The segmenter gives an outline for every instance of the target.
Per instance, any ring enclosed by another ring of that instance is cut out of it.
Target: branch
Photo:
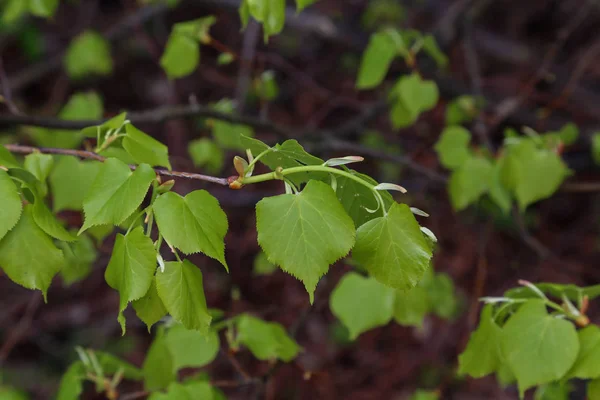
[[[28,154],[37,153],[75,156],[84,159],[89,159],[103,162],[105,157],[90,151],[55,148],[42,148],[10,144],[5,145],[5,148],[11,152],[21,154]],[[181,178],[204,181],[221,185],[228,186],[229,184],[226,178],[215,177],[201,174],[166,170],[161,168],[153,168],[157,175],[168,177]],[[138,167],[134,165],[128,165],[133,171]]]

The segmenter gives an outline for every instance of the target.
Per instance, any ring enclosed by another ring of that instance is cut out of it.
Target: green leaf
[[[315,3],[318,0],[296,0],[297,12],[300,12],[305,8]]]
[[[58,245],[63,251],[65,259],[65,264],[60,272],[64,282],[68,286],[86,277],[91,271],[91,267],[97,257],[97,252],[94,244],[92,240],[89,236],[84,234],[80,236],[76,242],[71,245],[64,242],[59,242]]]
[[[20,164],[17,161],[13,155],[2,145],[0,145],[0,166],[2,166],[6,168],[21,168]]]
[[[394,313],[395,290],[382,284],[375,279],[350,272],[343,277],[333,291],[330,298],[330,307],[333,314],[348,328],[351,340],[355,339],[362,333],[369,330],[389,323]]]
[[[447,274],[439,273],[431,277],[424,285],[428,293],[432,310],[437,316],[448,319],[452,318],[456,313],[458,305],[453,282]]]
[[[93,351],[93,352],[97,359],[104,373],[109,376],[114,376],[121,370],[122,375],[125,379],[138,381],[142,380],[144,376],[143,371],[139,368],[111,354],[100,351]]]
[[[448,63],[448,57],[442,52],[437,43],[433,35],[429,34],[423,37],[423,41],[422,48],[436,63],[439,68],[445,68]]]
[[[423,323],[424,318],[430,310],[430,302],[427,291],[426,289],[420,286],[418,286],[406,291],[396,291],[393,315],[395,321],[399,324],[405,326],[412,326],[421,327]]]
[[[33,216],[36,223],[44,232],[53,237],[60,240],[69,242],[77,240],[77,237],[71,234],[65,229],[46,205],[43,199],[37,194],[35,200],[32,210]]]
[[[570,171],[561,158],[555,153],[549,150],[537,147],[533,140],[522,139],[516,144],[507,146],[502,172],[502,182],[515,196],[521,210],[525,210],[527,206],[535,202],[549,197],[555,192],[570,173]]]
[[[113,64],[110,52],[110,46],[107,40],[102,37],[99,33],[92,31],[85,31],[74,39],[68,47],[64,60],[65,65],[68,75],[73,79],[80,79],[92,75],[108,75],[112,73],[113,68]]]
[[[65,120],[92,120],[101,118],[103,114],[103,105],[102,100],[96,92],[85,92],[83,93],[77,93],[71,96],[68,101],[58,114],[58,118]],[[78,147],[82,142],[84,135],[82,131],[64,130],[58,129],[32,128],[30,135],[36,144],[43,147],[74,148]]]
[[[502,172],[504,161],[504,157],[496,158],[496,162],[494,164],[493,174],[491,180],[489,188],[489,195],[492,200],[502,211],[506,216],[510,211],[511,205],[512,203],[512,199],[509,191],[502,182]]]
[[[52,168],[53,164],[53,159],[52,155],[46,154],[36,153],[32,153],[25,157],[24,165],[25,169],[33,174],[40,182],[44,182],[47,178]]]
[[[57,274],[64,264],[64,259],[62,251],[56,248],[50,237],[36,225],[33,216],[32,205],[25,205],[23,213],[17,224],[0,242],[0,266],[9,278],[16,283],[29,289],[39,289],[45,297],[53,277]]]
[[[263,28],[265,40],[267,42],[268,37],[279,33],[283,28],[285,20],[285,0],[246,0],[249,12],[252,17],[263,24]]]
[[[28,400],[29,398],[26,393],[20,390],[7,386],[0,386],[0,400]]]
[[[409,289],[415,286],[421,279],[429,266],[429,262],[432,256],[432,251],[420,229],[419,225],[410,209],[406,204],[393,203],[385,217],[376,218],[362,225],[357,231],[356,244],[352,252],[353,258],[366,268],[369,274],[385,285],[398,289]]]
[[[254,80],[254,87],[257,96],[263,100],[268,101],[272,101],[278,97],[279,93],[279,87],[275,78],[275,74],[272,70],[268,70],[261,73],[260,77]]]
[[[165,307],[174,319],[182,323],[186,328],[200,331],[204,333],[208,333],[208,329],[212,318],[207,309],[203,286],[203,282],[202,271],[188,260],[181,262],[171,262],[165,263],[165,272],[157,272],[156,279],[158,294]]]
[[[418,118],[421,113],[433,109],[438,102],[439,92],[437,86],[434,81],[424,80],[416,73],[401,77],[394,86],[390,92],[390,96],[392,103],[392,107],[390,114],[392,125],[397,129],[412,125]]]
[[[427,391],[419,389],[410,397],[410,400],[438,400],[439,396],[436,392],[432,391]]]
[[[186,329],[183,325],[177,324],[167,330],[166,337],[167,346],[172,356],[174,371],[189,367],[199,368],[209,364],[215,359],[219,351],[220,343],[217,332],[210,330],[207,335],[195,330]]]
[[[0,208],[0,240],[12,229],[13,229],[19,220],[23,209],[21,198],[17,189],[17,187],[6,171],[0,169],[0,197],[2,200],[2,205]]]
[[[567,382],[552,382],[552,383],[541,386],[536,389],[534,396],[534,400],[569,400],[570,396],[569,395],[572,390],[572,386]]]
[[[278,359],[285,362],[289,362],[295,358],[300,350],[299,345],[291,338],[280,324],[272,322],[267,322],[247,314],[243,314],[237,320],[237,340],[248,348],[257,359],[262,360],[273,360]]]
[[[588,400],[600,400],[600,379],[596,379],[589,382],[588,383],[587,390],[587,394]]]
[[[166,73],[169,79],[177,79],[191,74],[198,66],[200,59],[200,52],[199,45],[197,41],[185,35],[172,33],[169,38],[164,52],[160,60],[160,65]]]
[[[595,325],[590,325],[578,331],[579,344],[580,346],[578,355],[576,360],[572,367],[566,375],[568,378],[593,379],[600,378],[600,362],[598,361],[600,356],[600,328]]]
[[[268,275],[273,273],[278,267],[270,262],[269,261],[267,256],[264,252],[260,251],[257,255],[254,260],[253,267],[253,275]]]
[[[29,0],[29,9],[30,13],[36,16],[41,17],[45,17],[45,18],[53,16],[59,4],[59,0]],[[27,1],[21,0],[25,3]]]
[[[242,30],[245,29],[249,21],[250,17],[250,9],[248,4],[248,0],[242,0],[242,1],[238,10],[239,15],[240,17],[240,21],[242,26]]]
[[[220,207],[218,200],[204,190],[197,190],[184,197],[172,192],[165,193],[157,198],[153,205],[158,227],[165,240],[171,245],[179,249],[186,254],[201,252],[217,260],[228,270],[224,254],[224,238],[228,228],[227,216]]]
[[[471,154],[469,146],[471,139],[471,135],[468,130],[460,126],[449,126],[444,129],[434,148],[438,155],[441,164],[445,167],[451,170],[455,169],[459,167],[468,160]]]
[[[207,138],[202,138],[190,142],[188,146],[188,152],[193,162],[196,167],[203,167],[210,173],[216,173],[222,170],[224,163],[224,154],[220,147],[213,141]]]
[[[394,58],[407,50],[405,46],[404,42],[397,32],[392,30],[386,30],[371,35],[367,49],[364,51],[359,69],[356,87],[359,89],[368,89],[376,87],[382,82],[385,77]]]
[[[346,213],[329,185],[318,181],[309,181],[303,191],[297,194],[286,194],[262,199],[256,206],[258,241],[270,261],[303,282],[312,303],[315,289],[319,280],[328,270],[330,264],[347,255],[355,241],[355,230],[352,220]]]
[[[337,185],[336,190],[336,196],[348,214],[352,219],[356,227],[360,227],[365,223],[381,215],[382,211],[372,212],[367,210],[374,210],[378,209],[378,203],[373,191],[358,182],[344,176],[336,176]],[[380,194],[384,201],[386,212],[394,201],[390,193],[386,191],[381,191]],[[375,186],[378,182],[368,176],[349,169],[346,171],[358,177]]]
[[[253,137],[253,129],[246,125],[232,123],[217,119],[207,119],[206,123],[212,130],[212,134],[217,144],[223,148],[235,150],[246,150],[242,145],[241,138],[242,136]],[[223,99],[212,106],[217,111],[226,114],[234,114],[234,103],[229,99]]]
[[[153,325],[164,317],[168,313],[158,294],[156,286],[156,279],[153,277],[150,287],[144,296],[139,299],[132,302],[132,305],[135,310],[137,315],[147,326],[149,332],[152,325]]]
[[[148,291],[152,282],[157,265],[156,252],[151,238],[144,235],[143,227],[138,227],[125,235],[118,234],[115,241],[112,255],[105,273],[105,279],[109,286],[119,292],[120,298],[119,314],[118,319],[124,335],[126,328],[123,313],[129,302],[142,298]]]
[[[321,165],[324,161],[319,158],[307,153],[304,149],[296,140],[291,139],[272,147],[272,150],[259,159],[261,162],[273,170],[280,166],[285,169],[307,165]],[[296,185],[307,182],[311,179],[324,180],[328,179],[327,173],[303,172],[290,175],[287,178]],[[242,136],[241,141],[242,146],[246,149],[250,149],[255,157],[270,147],[259,140]]]
[[[542,137],[547,145],[551,148],[555,148],[561,143],[565,145],[570,145],[575,143],[579,135],[579,130],[577,126],[573,123],[567,123],[559,131],[549,132],[545,133]]]
[[[467,374],[475,378],[480,378],[494,372],[499,368],[501,361],[499,353],[502,330],[495,322],[493,318],[493,305],[486,305],[481,312],[479,327],[472,333],[466,348],[459,357],[459,374]]]
[[[569,370],[575,361],[579,350],[579,344],[576,330],[570,322],[548,315],[545,305],[542,300],[532,300],[521,306],[518,310],[508,321],[503,328],[501,340],[502,351],[508,364],[516,377],[521,395],[530,387],[547,383],[561,379]]]
[[[70,210],[79,211],[83,210],[83,202],[102,164],[96,161],[79,161],[76,157],[66,156],[59,158],[49,176],[49,183],[52,191],[53,211],[58,212],[64,210]]]
[[[166,337],[162,330],[159,330],[155,338],[146,355],[142,368],[144,376],[144,388],[148,391],[153,391],[163,389],[176,380],[176,373],[173,367],[173,359],[166,340]]]
[[[57,396],[57,400],[79,400],[83,390],[83,383],[86,377],[86,372],[83,363],[80,361],[76,361],[71,365],[62,377],[60,383]]]
[[[592,137],[591,139],[592,143],[591,149],[592,155],[592,157],[594,161],[597,165],[600,165],[600,133],[595,133]]]
[[[126,135],[123,139],[122,146],[131,156],[135,160],[136,164],[146,163],[152,166],[160,166],[168,168],[170,171],[171,167],[168,155],[168,147],[135,127],[131,124],[126,125]]]
[[[197,381],[188,383],[182,384],[174,382],[169,385],[167,393],[161,393],[157,392],[152,394],[147,400],[214,400],[214,393],[213,389],[208,382]]]
[[[23,16],[28,10],[28,1],[20,0],[9,0],[7,4],[4,5],[2,12],[2,22],[7,23],[11,23],[17,20]]]
[[[448,188],[450,198],[453,208],[457,211],[463,210],[471,204],[475,203],[482,195],[489,191],[490,185],[494,175],[494,168],[490,161],[481,157],[474,156],[469,158],[456,170],[452,174],[449,181]]]
[[[133,173],[127,164],[113,158],[108,158],[102,165],[84,201],[83,207],[85,215],[85,221],[79,233],[93,226],[108,224],[119,225],[137,209],[142,202],[152,181],[156,176],[154,171],[148,164],[140,164]]]
[[[447,106],[445,116],[446,125],[458,125],[472,121],[479,111],[481,101],[474,97],[467,95],[459,96],[450,102]]]

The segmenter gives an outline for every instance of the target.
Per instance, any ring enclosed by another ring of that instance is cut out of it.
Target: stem
[[[266,154],[273,150],[272,146],[260,153],[249,163],[244,172],[244,174],[245,176],[257,162],[258,160]]]

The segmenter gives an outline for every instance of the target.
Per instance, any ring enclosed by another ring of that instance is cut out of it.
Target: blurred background
[[[427,316],[420,328],[391,323],[363,334],[354,343],[329,309],[328,297],[342,275],[353,269],[349,262],[337,262],[320,284],[312,308],[301,282],[266,264],[256,241],[254,209],[257,200],[284,191],[277,181],[233,191],[197,181],[177,180],[175,191],[184,194],[204,187],[216,196],[228,215],[230,228],[225,241],[230,275],[213,260],[197,254],[190,259],[203,270],[208,305],[231,315],[247,311],[294,329],[295,338],[305,351],[296,360],[277,369],[261,390],[251,386],[223,389],[229,399],[407,399],[419,388],[436,391],[442,399],[516,399],[515,387],[501,388],[493,377],[476,380],[456,377],[457,358],[477,323],[480,308],[477,299],[484,295],[500,295],[521,279],[590,285],[600,281],[600,170],[592,157],[592,135],[600,129],[600,3],[581,0],[412,0],[320,0],[298,15],[290,2],[284,31],[264,43],[261,26],[253,22],[242,32],[236,0],[181,0],[172,7],[159,1],[113,0],[62,1],[54,17],[46,19],[26,15],[0,25],[0,75],[4,101],[0,106],[0,144],[15,143],[52,147],[69,147],[58,140],[72,136],[44,123],[46,117],[90,120],[113,116],[121,111],[144,112],[167,106],[197,104],[250,117],[255,136],[271,144],[292,136],[319,158],[359,154],[367,159],[355,168],[381,181],[400,183],[409,193],[396,198],[431,214],[424,223],[439,239],[433,263],[435,271],[451,278],[438,290],[447,309]],[[25,390],[32,399],[51,399],[64,372],[76,357],[75,345],[108,351],[140,366],[153,337],[129,309],[127,334],[122,336],[116,318],[119,294],[106,285],[104,273],[114,241],[114,232],[99,233],[92,239],[84,261],[90,273],[84,280],[55,278],[45,305],[40,294],[19,287],[0,274],[0,372],[3,383]],[[480,144],[487,140],[493,150],[501,146],[506,128],[530,127],[539,132],[556,131],[571,122],[579,128],[579,138],[563,150],[562,157],[574,173],[554,196],[528,208],[526,214],[503,215],[484,201],[459,213],[452,210],[446,187],[448,172],[440,165],[433,147],[450,118],[461,118]],[[437,82],[440,102],[408,128],[394,129],[385,106],[386,92],[396,78],[411,71],[404,62],[394,62],[382,87],[361,92],[355,88],[358,66],[371,34],[386,25],[433,34],[449,63],[442,69],[429,56],[418,57],[415,67],[423,77]],[[247,126],[224,124],[203,115],[187,115],[183,118],[143,120],[136,125],[168,146],[173,169],[228,177],[235,173],[231,160],[240,150],[226,140],[228,133],[249,130]],[[211,44],[201,46],[200,66],[186,78],[169,81],[159,62],[173,23],[215,15]],[[78,80],[62,66],[68,46],[77,35],[91,29],[108,39],[112,65],[98,67],[106,73]],[[236,371],[223,353],[204,370],[214,379],[235,379]],[[261,376],[271,367],[242,351],[237,360],[248,370]],[[99,109],[64,108],[76,94],[101,99]],[[62,210],[59,215],[75,228],[81,224],[81,213]],[[589,314],[593,322],[599,322],[598,307],[593,302]],[[86,387],[85,399],[105,398]],[[473,96],[477,100],[460,106],[459,96]],[[26,125],[32,116],[40,117],[35,127]],[[571,398],[585,398],[575,390]],[[236,56],[233,63],[224,53]]]

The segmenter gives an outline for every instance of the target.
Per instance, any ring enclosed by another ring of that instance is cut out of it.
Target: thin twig
[[[532,249],[541,259],[556,258],[556,256],[545,246],[538,240],[529,233],[526,227],[521,214],[515,206],[513,209],[513,217],[517,225],[519,231],[519,235],[526,245]]]
[[[27,146],[12,144],[3,145],[12,153],[25,154],[39,153],[48,154],[66,155],[75,156],[84,159],[89,159],[103,162],[106,158],[96,153],[90,151],[54,148],[46,148]],[[195,173],[175,171],[170,171],[166,169],[158,168],[153,168],[157,175],[168,177],[182,178],[194,180],[198,180],[217,184],[225,186],[228,186],[229,184],[226,178],[221,178]],[[137,165],[128,165],[133,170],[137,169]]]
[[[5,71],[2,57],[0,57],[0,84],[2,87],[3,98],[3,102],[7,105],[8,109],[14,114],[20,114],[18,107],[14,103],[12,99],[12,93],[9,82],[8,78]]]
[[[14,347],[21,341],[27,330],[32,324],[34,315],[40,304],[42,299],[42,297],[39,292],[33,293],[22,317],[18,323],[10,332],[6,337],[2,346],[0,349],[0,365],[2,365],[7,358]]]

